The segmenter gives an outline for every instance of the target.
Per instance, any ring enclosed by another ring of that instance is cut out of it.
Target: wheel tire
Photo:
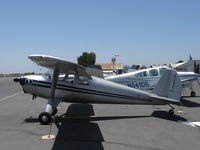
[[[55,108],[51,114],[51,116],[53,116],[57,114],[57,108]]]
[[[191,91],[191,97],[195,97],[196,95],[197,94],[193,91]]]
[[[174,115],[174,110],[172,109],[169,110],[169,115],[172,116]]]
[[[43,125],[46,125],[52,122],[52,118],[50,114],[46,112],[42,112],[39,116],[38,118],[40,123]]]

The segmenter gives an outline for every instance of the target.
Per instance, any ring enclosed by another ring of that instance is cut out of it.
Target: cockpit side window
[[[162,76],[163,73],[166,68],[159,68],[160,75]]]
[[[136,78],[147,77],[147,71],[143,71],[143,72],[138,73],[133,76]]]
[[[158,76],[158,70],[156,69],[153,69],[149,70],[149,76]]]
[[[73,84],[85,85],[89,85],[88,79],[86,77],[73,75],[69,74],[71,75],[68,75],[66,79],[65,77],[63,81]]]
[[[80,76],[79,79],[79,80],[78,84],[83,85],[89,85],[88,79],[84,77]]]
[[[72,83],[74,82],[75,76],[72,74],[67,74],[69,75],[60,76],[59,78],[60,80],[65,82],[73,84]]]
[[[58,78],[59,81],[63,81],[65,77],[65,75],[64,74],[60,74]]]

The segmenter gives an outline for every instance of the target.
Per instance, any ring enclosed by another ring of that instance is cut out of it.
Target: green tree
[[[94,65],[96,61],[96,54],[93,52],[87,53],[89,52],[83,52],[81,56],[77,57],[77,60],[79,65],[83,65],[85,67],[90,65]]]

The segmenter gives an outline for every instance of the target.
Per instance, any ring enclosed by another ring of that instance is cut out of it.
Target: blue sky
[[[39,72],[41,68],[35,65],[26,57],[31,54],[45,54],[63,58],[76,63],[77,56],[81,55],[83,51],[96,52],[98,63],[107,62],[111,62],[111,57],[117,53],[121,55],[116,60],[128,65],[135,64],[145,65],[170,63],[174,63],[180,59],[187,60],[190,53],[194,59],[200,59],[200,0],[56,0],[0,0],[0,53],[0,73],[26,72],[33,71]]]

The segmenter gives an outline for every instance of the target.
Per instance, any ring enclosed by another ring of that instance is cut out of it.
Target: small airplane
[[[121,84],[134,88],[142,90],[153,90],[158,82],[164,71],[167,67],[165,66],[158,66],[160,67],[156,67],[145,69],[140,70],[132,72],[122,74],[118,75],[111,76],[104,78],[107,80]],[[200,75],[197,74],[193,72],[177,72],[177,73],[179,76],[182,84],[182,88],[189,88],[191,91],[190,95],[193,97],[196,96],[196,92],[193,89],[193,83],[196,82],[200,85],[199,81],[200,77]]]
[[[40,123],[45,125],[51,123],[53,118],[57,112],[57,107],[60,102],[81,103],[96,103],[119,104],[132,104],[155,105],[168,105],[172,108],[169,111],[170,116],[174,114],[174,108],[169,104],[180,104],[181,90],[181,84],[180,79],[176,72],[172,69],[166,69],[162,76],[155,87],[152,93],[132,88],[96,77],[91,75],[86,72],[86,68],[80,65],[58,58],[50,56],[42,55],[30,55],[28,58],[38,65],[48,68],[53,70],[53,76],[37,75],[32,75],[22,76],[18,78],[12,79],[16,82],[19,82],[22,87],[24,92],[33,95],[34,100],[37,96],[48,99],[45,111],[39,114],[38,118]],[[70,78],[69,81],[67,77],[74,74],[74,78]],[[59,75],[62,74],[62,77]]]

